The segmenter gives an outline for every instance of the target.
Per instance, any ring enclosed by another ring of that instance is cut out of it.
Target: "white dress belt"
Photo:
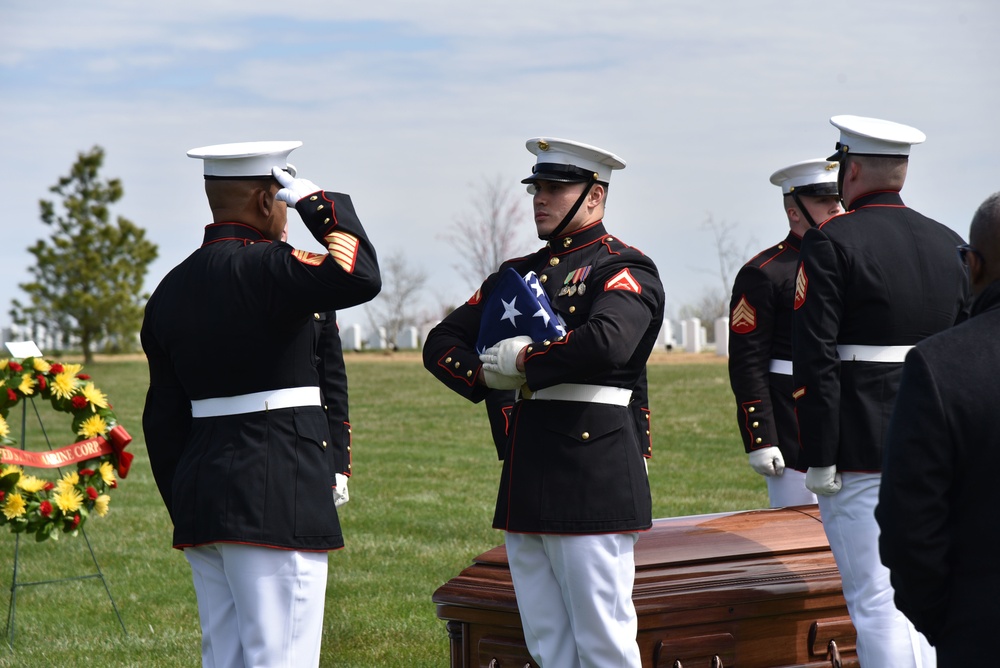
[[[859,361],[866,362],[899,363],[904,362],[907,352],[914,347],[908,345],[896,346],[879,346],[846,344],[837,346],[838,355],[842,361]]]
[[[770,372],[783,375],[793,375],[793,364],[791,360],[775,359],[770,360],[769,368]]]
[[[257,412],[285,408],[307,406],[321,406],[320,387],[309,386],[264,391],[229,397],[222,397],[191,401],[192,417],[196,418],[213,417]]]
[[[627,406],[631,400],[632,390],[624,388],[606,386],[579,384],[560,384],[535,391],[528,397],[522,397],[534,400],[557,400],[609,404],[621,406]]]

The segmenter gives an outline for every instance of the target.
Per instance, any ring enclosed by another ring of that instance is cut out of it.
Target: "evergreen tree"
[[[26,327],[35,335],[42,326],[64,348],[73,340],[82,348],[85,363],[91,362],[95,350],[122,352],[134,349],[148,294],[142,291],[149,264],[158,256],[157,246],[146,239],[145,230],[119,215],[114,223],[110,222],[110,206],[121,199],[124,191],[120,179],[101,180],[99,174],[104,158],[104,150],[97,145],[88,152],[80,153],[68,176],[63,177],[49,190],[61,197],[61,209],[52,201],[40,200],[40,219],[53,230],[48,239],[41,239],[28,249],[37,262],[29,270],[35,280],[19,285],[31,300],[26,306],[14,299],[10,314],[15,324]]]

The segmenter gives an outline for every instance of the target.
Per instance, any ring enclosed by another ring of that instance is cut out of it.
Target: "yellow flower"
[[[74,487],[69,487],[58,490],[54,498],[56,504],[63,513],[67,514],[77,511],[83,503],[83,497],[79,490]]]
[[[106,395],[96,388],[92,382],[87,382],[85,386],[82,388],[81,393],[92,405],[92,410],[96,411],[95,407],[108,408],[107,398]]]
[[[82,370],[83,366],[82,364],[71,364],[67,363],[63,364],[64,372],[69,374],[75,376]]]
[[[20,466],[14,465],[8,465],[3,467],[2,473],[3,477],[12,473],[16,473],[20,474],[24,471]]]
[[[116,478],[114,472],[114,466],[109,462],[106,461],[101,463],[99,469],[99,473],[104,483],[109,486],[115,483]]]
[[[99,415],[93,415],[82,422],[77,433],[86,438],[92,438],[96,436],[105,434],[108,430],[108,426],[104,419]]]
[[[33,358],[33,365],[35,370],[42,373],[45,373],[49,372],[51,368],[51,364],[45,360],[41,358]]]
[[[68,489],[74,489],[79,483],[79,473],[72,471],[67,473],[56,483],[56,492],[62,492]]]
[[[3,505],[2,510],[7,519],[11,520],[21,516],[25,513],[26,503],[21,494],[16,492],[8,495]]]
[[[110,495],[102,494],[95,499],[95,504],[94,509],[99,516],[102,517],[106,516],[110,500]]]
[[[65,371],[58,374],[52,379],[51,390],[53,395],[60,399],[68,399],[75,391],[78,382],[74,374]]]
[[[4,418],[0,415],[0,438],[5,438],[9,435],[10,429],[9,431],[9,426]]]
[[[4,371],[7,367],[9,362],[9,358],[2,358],[4,359],[0,359],[0,371]]]
[[[31,475],[22,476],[18,481],[16,485],[28,493],[36,493],[42,490],[47,483],[45,480]]]
[[[26,373],[22,375],[20,384],[18,389],[23,395],[28,396],[32,395],[34,392],[35,380],[28,374]]]

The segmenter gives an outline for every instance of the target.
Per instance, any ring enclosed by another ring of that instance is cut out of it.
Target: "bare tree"
[[[379,295],[365,307],[365,312],[370,325],[375,332],[381,327],[386,331],[386,343],[394,350],[397,346],[399,336],[404,327],[420,325],[423,316],[420,311],[419,294],[426,285],[429,276],[425,270],[411,266],[404,251],[398,250],[379,261],[382,280],[382,289]]]
[[[524,230],[530,229],[529,221],[523,205],[524,200],[507,185],[507,180],[498,174],[490,180],[484,176],[480,184],[469,184],[474,190],[472,198],[473,209],[459,214],[443,238],[456,252],[457,263],[454,267],[472,288],[477,288],[485,277],[495,271],[504,260],[529,252],[531,247]]]

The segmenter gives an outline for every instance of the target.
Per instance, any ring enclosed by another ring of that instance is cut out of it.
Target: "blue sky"
[[[767,181],[771,172],[792,162],[829,155],[839,135],[827,120],[836,113],[874,116],[911,124],[928,134],[927,142],[913,149],[904,202],[966,235],[973,210],[1000,185],[997,114],[1000,104],[1000,5],[990,0],[841,2],[651,0],[600,2],[326,2],[303,0],[289,5],[253,0],[137,4],[123,0],[0,4],[0,175],[9,190],[0,258],[6,278],[0,289],[0,325],[8,323],[7,311],[32,258],[26,249],[47,232],[39,220],[38,202],[81,153],[98,144],[107,151],[103,176],[122,178],[126,195],[114,212],[142,225],[161,250],[147,280],[147,290],[199,244],[207,216],[199,163],[184,156],[190,147],[233,141],[298,138],[306,144],[290,158],[303,176],[328,189],[349,192],[380,253],[405,252],[410,263],[430,275],[424,302],[429,309],[465,300],[481,277],[460,275],[454,249],[442,239],[459,215],[473,210],[476,185],[497,176],[519,195],[532,161],[523,141],[541,135],[572,138],[606,148],[625,158],[628,168],[615,175],[606,221],[611,230],[658,262],[672,312],[719,282],[712,236],[701,224],[709,216],[732,224],[748,255],[782,238],[786,230],[779,191]],[[292,217],[291,242],[314,251],[314,243]],[[364,313],[352,308],[341,321],[365,323]]]

